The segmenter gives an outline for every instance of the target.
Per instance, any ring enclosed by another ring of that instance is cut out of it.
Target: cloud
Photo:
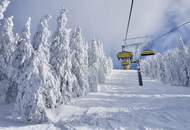
[[[15,27],[17,31],[21,30],[27,17],[30,16],[32,17],[33,27],[33,31],[40,19],[40,17],[46,14],[50,14],[53,15],[53,19],[50,24],[52,29],[55,29],[56,25],[55,19],[57,14],[59,14],[59,8],[63,5],[69,10],[68,14],[69,22],[69,27],[74,28],[74,26],[79,25],[81,26],[85,36],[89,40],[95,37],[100,40],[104,41],[104,47],[107,54],[111,56],[114,60],[115,67],[119,65],[116,58],[116,53],[121,50],[121,46],[123,41],[127,23],[130,5],[130,0],[14,0],[11,4],[6,15],[15,15]],[[168,14],[176,15],[175,20],[176,18],[177,23],[183,22],[184,20],[188,19],[189,8],[190,2],[189,0],[135,0],[134,7],[134,12],[133,12],[129,36],[132,37],[137,36],[148,35],[152,35],[160,33],[165,30],[168,26],[171,19],[168,19]]]
[[[7,10],[6,15],[7,16],[14,15],[15,17],[14,16],[15,29],[18,31],[20,31],[22,28],[28,16],[30,16],[32,19],[32,25],[33,33],[36,29],[37,25],[40,20],[41,17],[47,14],[50,14],[54,17],[52,18],[56,18],[56,17],[59,12],[59,10],[63,4],[63,0],[13,0],[10,4],[10,5]],[[52,30],[55,26],[55,19],[54,21],[52,20],[50,24],[50,25],[52,28]]]
[[[164,25],[163,23],[164,26],[162,27],[156,32],[153,34],[158,36],[188,21],[190,21],[190,15],[189,17],[190,11],[190,5],[189,7],[190,1],[184,0],[173,0],[169,1],[169,4],[166,10],[165,11],[165,16],[163,21]],[[179,34],[180,34],[185,42],[185,44],[189,44],[190,38],[189,39],[190,27],[190,23],[167,35],[154,43],[153,47],[162,52],[169,50],[167,49],[172,49],[178,47],[179,47]]]

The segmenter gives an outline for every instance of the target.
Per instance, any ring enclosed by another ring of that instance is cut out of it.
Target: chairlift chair
[[[146,50],[142,52],[141,55],[142,56],[150,56],[155,55],[155,52],[152,50]]]
[[[117,57],[120,61],[120,59],[123,60],[128,59],[132,59],[133,57],[133,53],[132,52],[122,51],[123,52],[119,52],[117,55]]]

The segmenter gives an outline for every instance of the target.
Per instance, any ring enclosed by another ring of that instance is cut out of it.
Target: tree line
[[[165,83],[177,86],[184,86],[189,87],[190,85],[190,46],[187,46],[183,45],[178,48],[173,49],[161,54],[161,53],[156,54],[155,56],[149,57],[142,61],[142,64],[141,64],[143,72],[148,76],[155,79],[158,79]]]
[[[41,18],[34,36],[31,33],[31,26],[32,18],[28,18],[22,32],[16,34],[13,30],[14,25],[13,16],[5,18],[3,14],[11,1],[7,0],[2,0],[0,4],[0,78],[0,103],[14,103],[13,114],[15,117],[19,117],[24,121],[28,121],[37,123],[41,122],[48,121],[47,110],[56,108],[62,104],[67,104],[71,99],[86,95],[89,92],[96,92],[98,89],[98,84],[103,83],[107,74],[111,73],[112,67],[112,62],[111,58],[106,56],[104,52],[102,42],[94,39],[90,42],[84,39],[82,32],[80,27],[77,27],[73,30],[67,28],[67,24],[66,9],[62,8],[57,19],[57,28],[55,32],[51,33],[48,23],[51,18],[49,14]]]

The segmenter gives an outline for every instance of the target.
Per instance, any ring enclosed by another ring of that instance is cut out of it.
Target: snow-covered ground
[[[99,93],[91,93],[84,97],[73,100],[70,105],[64,105],[58,108],[54,111],[49,111],[49,117],[52,121],[48,122],[50,123],[36,125],[30,124],[23,124],[16,121],[11,118],[11,109],[12,105],[0,105],[0,129],[11,130],[29,130],[27,129],[36,130],[80,130],[190,130],[190,88],[182,87],[176,87],[162,84],[158,81],[152,80],[146,77],[143,77],[144,83],[144,87],[139,87],[137,80],[137,75],[136,71],[130,71],[114,70],[111,75],[107,78],[105,83],[99,86]]]

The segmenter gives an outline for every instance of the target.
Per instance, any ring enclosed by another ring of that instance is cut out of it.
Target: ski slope
[[[106,82],[103,84],[99,85],[99,92],[95,93],[91,93],[84,97],[72,100],[70,104],[62,106],[53,111],[48,111],[49,115],[48,115],[51,120],[49,123],[36,125],[32,124],[23,124],[16,121],[12,119],[10,114],[11,108],[10,110],[11,105],[0,105],[0,129],[11,130],[31,130],[98,130],[190,130],[190,88],[165,85],[158,81],[152,80],[147,77],[143,77],[144,83],[143,87],[138,86],[137,75],[137,71],[132,71],[114,70],[111,75],[107,77]]]

